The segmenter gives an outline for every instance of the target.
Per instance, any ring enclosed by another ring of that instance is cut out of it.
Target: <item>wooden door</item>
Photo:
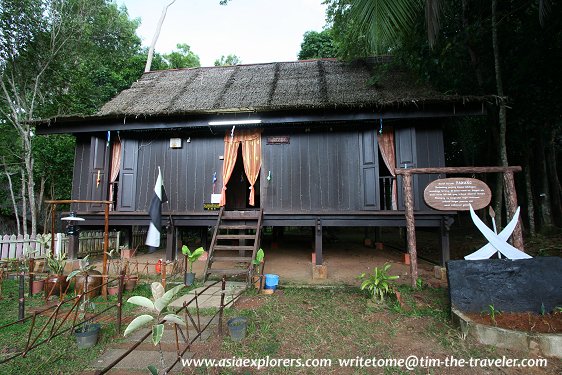
[[[374,128],[360,132],[359,138],[361,158],[361,173],[363,205],[363,210],[374,210],[379,209],[379,187],[378,180],[379,176],[378,163],[378,148],[376,134]]]

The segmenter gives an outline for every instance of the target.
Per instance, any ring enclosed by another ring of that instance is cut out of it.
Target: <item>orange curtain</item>
[[[236,162],[238,149],[239,145],[239,141],[235,141],[235,138],[231,137],[228,131],[224,139],[224,156],[222,178],[223,176],[223,185],[222,189],[221,196],[220,206],[225,206],[226,202],[226,186],[231,176]]]
[[[254,186],[260,171],[261,165],[261,129],[250,129],[246,130],[235,130],[234,135],[229,131],[226,132],[224,140],[225,144],[223,171],[223,186],[221,196],[221,206],[226,205],[226,186],[232,174],[236,162],[238,149],[239,145],[242,144],[242,154],[245,173],[250,183],[250,195],[249,202],[251,206],[255,205],[255,195]]]
[[[261,167],[261,128],[256,130],[247,130],[245,138],[242,142],[242,149],[243,161],[245,173],[250,183],[249,205],[254,206],[255,204],[255,191],[254,186],[257,180]]]
[[[110,181],[109,200],[113,202],[114,192],[114,185],[116,181],[120,171],[121,157],[121,143],[119,139],[118,139],[113,142],[112,149],[111,160]],[[111,207],[109,208],[115,209],[115,207]]]
[[[395,210],[397,209],[397,189],[395,169],[396,164],[395,149],[394,135],[394,131],[393,127],[385,127],[385,128],[382,134],[378,133],[378,143],[380,152],[383,159],[387,168],[390,172],[393,177],[391,197],[392,205],[392,209]]]

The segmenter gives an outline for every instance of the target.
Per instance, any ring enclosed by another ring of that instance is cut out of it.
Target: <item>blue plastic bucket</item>
[[[265,274],[265,289],[273,289],[275,290],[278,285],[279,281],[279,275],[271,274]]]

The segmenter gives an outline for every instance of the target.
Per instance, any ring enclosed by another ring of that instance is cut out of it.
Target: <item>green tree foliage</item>
[[[304,32],[303,41],[301,44],[301,49],[298,55],[298,59],[302,60],[320,58],[331,58],[336,57],[337,51],[332,38],[330,30],[323,30],[322,32],[310,31]]]
[[[174,51],[168,54],[164,54],[163,57],[167,64],[167,68],[176,69],[182,68],[199,67],[201,66],[199,56],[194,53],[191,49],[189,45],[183,43],[176,46],[177,50]]]
[[[215,60],[214,65],[215,66],[225,66],[238,65],[242,63],[241,59],[238,56],[234,54],[230,54],[227,56],[222,55],[219,59]]]
[[[550,16],[545,18],[544,1],[538,0],[529,2],[503,1],[497,4],[497,29],[499,44],[498,54],[502,72],[503,92],[508,98],[506,142],[509,164],[526,166],[530,170],[532,183],[526,187],[528,194],[524,193],[523,173],[517,175],[518,199],[522,206],[532,212],[532,202],[540,205],[537,218],[548,226],[548,212],[551,207],[554,218],[560,225],[562,216],[562,191],[560,187],[560,169],[557,165],[560,159],[562,121],[560,117],[562,103],[559,99],[562,86],[562,71],[558,68],[562,57],[562,20],[552,15],[561,14],[561,2],[550,2]],[[329,0],[327,14],[340,57],[363,57],[368,50],[394,54],[395,62],[409,67],[419,78],[444,92],[462,94],[492,94],[497,92],[490,3],[476,0],[455,0],[442,3],[442,7],[433,8],[433,16],[440,13],[440,28],[433,28],[435,43],[432,47],[428,39],[428,24],[425,6],[433,1],[417,1],[417,10],[409,12],[409,0],[389,5],[404,10],[385,18],[396,24],[395,30],[376,31],[377,25],[370,24],[366,27],[354,27],[351,21],[361,23],[361,17],[373,20],[376,13],[365,11],[365,6],[378,6],[385,1],[341,0]],[[445,136],[448,165],[498,165],[499,133],[497,107],[490,105],[487,118],[468,118],[452,120],[445,128]],[[362,36],[372,41],[363,44]],[[358,38],[346,38],[357,34]]]
[[[365,57],[374,54],[373,50],[368,42],[365,31],[360,27],[358,22],[351,16],[350,9],[351,0],[325,0],[323,3],[327,5],[326,16],[327,26],[330,30],[337,57],[343,59],[347,60],[359,57]]]
[[[70,198],[72,160],[74,152],[72,139],[64,137],[37,137],[33,135],[33,119],[46,118],[67,114],[91,114],[114,95],[137,79],[142,72],[142,64],[138,64],[140,40],[135,33],[138,23],[129,19],[125,9],[119,9],[115,3],[104,0],[0,0],[0,132],[10,137],[0,137],[1,155],[6,162],[5,170],[13,174],[18,203],[29,202],[28,207],[19,210],[28,212],[31,219],[32,233],[36,231],[42,204],[43,191],[48,198],[57,199]],[[21,194],[22,185],[26,192]],[[23,178],[17,178],[21,171]]]

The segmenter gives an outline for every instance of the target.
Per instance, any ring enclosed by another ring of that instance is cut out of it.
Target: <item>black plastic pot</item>
[[[83,332],[79,329],[75,330],[75,334],[77,346],[81,349],[90,348],[96,345],[98,339],[100,328],[100,324],[94,323],[96,324],[90,324],[87,331]]]
[[[228,320],[227,324],[232,341],[239,341],[243,340],[246,336],[247,324],[247,319],[244,317],[235,317]]]
[[[185,273],[184,276],[184,283],[186,286],[190,286],[194,283],[195,277],[195,273]]]

